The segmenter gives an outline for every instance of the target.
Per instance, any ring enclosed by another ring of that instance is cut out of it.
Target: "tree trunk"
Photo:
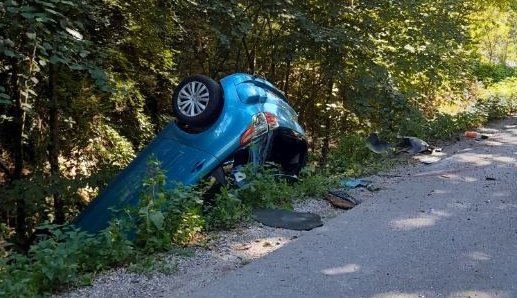
[[[331,122],[328,113],[324,114],[325,119],[324,138],[323,140],[321,158],[320,163],[322,166],[326,164],[328,160],[328,155],[330,150],[331,128]],[[333,79],[329,77],[327,88],[327,93],[328,91],[325,101],[326,105],[327,104],[331,102],[333,89]]]
[[[56,82],[56,65],[52,64],[49,64],[49,84],[48,88],[49,92],[49,120],[50,140],[48,148],[49,156],[49,160],[51,175],[53,177],[54,187],[59,181],[60,174],[59,165],[59,109],[57,97]],[[64,209],[64,203],[62,199],[62,196],[59,191],[54,191],[53,196],[54,201],[55,223],[59,224],[63,224],[65,220]]]
[[[287,97],[289,93],[290,84],[290,80],[291,64],[291,60],[290,57],[287,61],[285,77],[284,83],[284,87],[283,90],[286,96]]]
[[[13,113],[14,121],[13,147],[14,167],[12,178],[13,181],[21,179],[23,174],[24,163],[24,159],[23,136],[25,112],[23,109],[21,92],[20,88],[19,73],[20,69],[16,58],[11,59],[12,72],[10,80],[11,93],[14,104],[14,109]],[[25,248],[26,246],[28,237],[26,219],[27,216],[25,203],[23,195],[21,195],[16,198],[16,225],[15,227],[16,237],[15,241],[18,247]]]
[[[325,126],[324,137],[322,147],[321,159],[320,163],[322,166],[326,164],[328,160],[329,149],[330,143],[330,118],[326,116],[325,121]]]

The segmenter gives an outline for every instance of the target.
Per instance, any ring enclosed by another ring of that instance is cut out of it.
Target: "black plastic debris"
[[[278,228],[281,228],[293,230],[310,230],[314,228],[322,226],[323,224],[319,215],[311,213],[307,213],[295,212],[287,210],[277,209],[264,208],[262,209],[257,209],[253,212],[252,217],[257,221],[267,226]]]
[[[378,133],[371,133],[368,137],[365,142],[367,147],[372,151],[375,153],[381,154],[382,153],[386,153],[391,149],[391,145],[385,141],[380,139],[379,138],[377,134]]]
[[[441,148],[437,148],[429,145],[428,143],[423,140],[416,137],[399,137],[400,141],[396,146],[397,152],[406,152],[410,154],[426,153],[430,154],[441,151]],[[366,146],[372,151],[379,154],[382,153],[387,153],[392,147],[389,143],[385,141],[380,139],[377,133],[371,133],[366,140]]]
[[[361,203],[362,203],[362,201],[352,196],[345,191],[341,190],[335,190],[331,191],[325,195],[325,199],[333,206],[337,208],[344,209],[350,209]]]
[[[400,137],[401,140],[397,146],[397,148],[401,151],[406,152],[412,154],[414,154],[426,152],[431,153],[432,151],[428,143],[418,138],[414,137]]]

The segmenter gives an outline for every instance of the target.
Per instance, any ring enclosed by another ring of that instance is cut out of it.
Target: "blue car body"
[[[250,126],[255,116],[264,113],[269,113],[276,116],[278,126],[275,130],[298,140],[300,145],[297,163],[301,165],[306,156],[306,144],[304,131],[297,121],[297,114],[288,104],[283,94],[269,82],[259,77],[239,73],[225,77],[220,82],[223,91],[224,105],[216,121],[203,131],[194,133],[187,131],[176,123],[171,123],[122,171],[115,178],[97,198],[76,218],[74,224],[83,230],[94,233],[106,228],[110,220],[115,216],[113,212],[122,209],[126,206],[136,206],[140,197],[142,182],[147,173],[147,162],[152,156],[161,162],[161,166],[165,171],[169,187],[174,187],[174,183],[181,183],[185,185],[195,184],[212,173],[232,156],[235,152],[251,145],[243,146],[241,140],[243,135]],[[259,164],[265,162],[272,147],[273,130],[269,130],[267,134],[257,137],[254,142],[252,158],[251,162]],[[278,150],[287,151],[289,146],[283,143],[278,145]]]

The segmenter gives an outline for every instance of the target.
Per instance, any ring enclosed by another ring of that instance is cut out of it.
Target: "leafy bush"
[[[222,188],[220,192],[216,196],[213,204],[209,207],[205,217],[206,219],[206,226],[207,230],[228,229],[235,227],[236,224],[241,221],[248,218],[251,212],[251,208],[240,199],[238,194],[238,190],[233,190],[226,188]]]
[[[144,182],[145,191],[137,208],[129,209],[125,218],[112,220],[108,228],[95,235],[89,234],[72,226],[43,225],[39,229],[47,232],[30,249],[27,255],[10,251],[7,257],[0,259],[0,297],[30,297],[49,293],[57,289],[72,285],[89,284],[92,274],[113,266],[136,261],[139,256],[170,249],[175,245],[184,245],[191,241],[204,227],[204,220],[201,214],[201,204],[200,193],[193,189],[180,186],[170,191],[165,189],[165,176],[156,161],[151,161],[149,165],[151,169],[151,175]],[[135,237],[134,242],[128,240],[128,236]]]
[[[483,114],[478,112],[472,112],[466,111],[454,115],[446,113],[438,113],[433,118],[429,119],[420,113],[413,113],[412,117],[408,117],[401,122],[398,127],[398,134],[402,136],[411,136],[420,138],[429,141],[441,139],[449,139],[454,136],[457,132],[478,127],[484,124],[486,120]]]
[[[298,198],[323,195],[329,188],[332,180],[313,170],[305,169],[296,183],[291,183],[279,176],[274,171],[265,169],[255,170],[248,167],[244,169],[247,176],[247,183],[242,187],[237,189],[233,188],[222,188],[219,194],[217,194],[212,205],[207,208],[206,217],[206,226],[208,230],[223,229],[233,228],[238,223],[249,218],[252,209],[266,207],[275,208],[292,209],[292,203],[294,198]]]
[[[255,171],[247,170],[247,184],[237,190],[237,195],[239,199],[252,208],[268,207],[275,208],[292,209],[292,198],[296,196],[296,189],[285,179],[280,176],[273,170],[262,169]]]
[[[438,113],[432,119],[428,119],[421,113],[417,111],[409,112],[408,117],[402,120],[397,126],[400,135],[415,136],[427,140],[448,139],[460,132],[471,129],[475,129],[485,124],[487,121],[504,118],[517,110],[517,78],[511,77],[489,87],[482,96],[478,98],[474,105],[466,111],[460,112],[456,114]]]
[[[366,174],[369,169],[368,165],[372,166],[378,161],[382,159],[382,156],[375,154],[366,147],[365,142],[367,135],[360,133],[353,133],[342,137],[338,142],[337,147],[332,150],[329,157],[329,170],[335,173],[339,173],[346,176],[360,176]]]
[[[306,167],[302,172],[300,176],[300,180],[293,185],[295,193],[297,198],[312,197],[320,197],[324,195],[331,187],[331,186],[336,184],[332,176],[326,176],[319,172],[314,168],[310,167]]]
[[[466,111],[464,111],[459,113],[455,115],[455,121],[456,129],[459,131],[464,131],[468,130],[475,129],[487,123],[487,116],[480,112]]]
[[[425,125],[426,132],[424,138],[431,140],[442,139],[448,139],[452,137],[459,129],[456,124],[455,117],[452,115],[441,113],[434,118]]]
[[[174,245],[184,245],[189,243],[195,236],[201,232],[204,225],[204,220],[201,214],[202,201],[200,192],[194,188],[178,185],[174,188],[170,190],[166,189],[166,177],[157,160],[150,160],[148,164],[150,175],[144,182],[144,190],[140,199],[138,208],[131,211],[136,223],[136,235],[135,244],[145,251],[164,251],[169,249]]]
[[[487,120],[501,119],[505,117],[513,112],[517,110],[517,98],[511,98],[501,97],[497,95],[491,95],[478,101],[476,107],[478,110],[486,115]]]
[[[13,252],[7,257],[0,260],[0,297],[28,297],[48,293],[56,289],[71,285],[78,285],[90,283],[90,273],[94,273],[113,265],[123,263],[133,255],[133,249],[131,243],[124,238],[120,237],[121,233],[113,225],[101,234],[92,235],[70,226],[63,226],[48,225],[40,227],[48,233],[31,247],[27,255]]]
[[[500,82],[510,77],[517,75],[517,71],[516,68],[501,64],[484,63],[480,63],[475,70],[474,74],[475,74],[477,78],[485,83],[495,83]]]
[[[477,112],[484,114],[487,118],[487,120],[497,119],[501,119],[514,112],[517,111],[517,77],[512,77],[491,86],[485,92],[478,101],[475,107]]]
[[[425,138],[427,133],[427,123],[428,121],[423,114],[423,113],[415,109],[409,109],[405,117],[401,118],[399,122],[396,125],[396,129],[398,134],[402,136],[412,136],[421,138]]]

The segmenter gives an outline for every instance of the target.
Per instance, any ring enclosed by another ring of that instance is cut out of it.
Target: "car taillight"
[[[254,115],[251,123],[244,133],[242,135],[240,141],[241,146],[249,144],[252,140],[268,132],[269,127],[270,125],[267,119],[267,116],[263,113],[259,113]]]
[[[251,126],[242,134],[240,142],[241,146],[248,145],[246,144],[250,143],[253,138],[254,131],[254,127],[251,127]]]

